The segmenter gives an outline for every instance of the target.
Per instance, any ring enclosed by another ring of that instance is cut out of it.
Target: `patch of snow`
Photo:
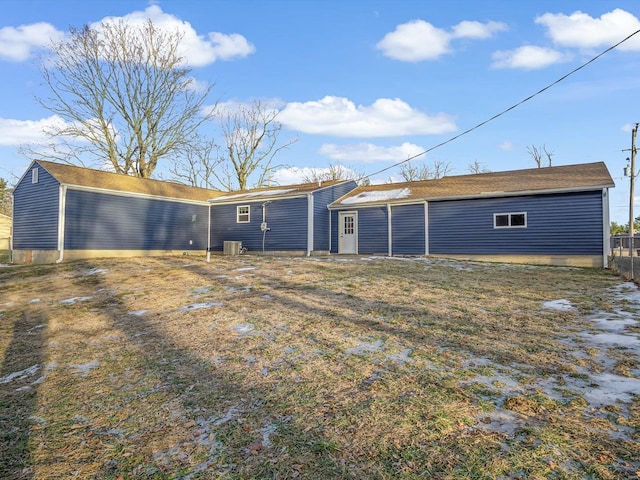
[[[107,272],[107,270],[98,268],[95,268],[88,271],[87,271],[85,275],[90,276],[98,274],[106,274]]]
[[[396,354],[391,354],[387,356],[387,360],[388,359],[400,366],[404,365],[405,363],[414,360],[410,358],[410,354],[412,353],[412,349],[408,348]]]
[[[239,323],[230,327],[230,330],[236,332],[239,336],[243,335],[247,335],[251,333],[255,329],[254,325],[253,325],[249,323]]]
[[[396,189],[376,191],[363,192],[351,197],[345,199],[340,202],[341,204],[346,205],[373,202],[380,202],[390,200],[406,198],[411,195],[411,190],[408,188],[404,188],[400,189]]]
[[[635,325],[639,322],[631,318],[619,319],[612,319],[608,317],[601,317],[598,315],[589,319],[593,322],[599,327],[606,330],[620,331],[624,330],[626,326]],[[623,315],[624,317],[628,317],[628,315]]]
[[[595,406],[603,406],[620,402],[631,402],[635,395],[640,395],[640,379],[621,376],[609,373],[595,374],[590,377],[592,383],[586,386],[578,387],[581,390],[584,397],[589,403]]]
[[[238,407],[233,406],[228,410],[226,414],[222,417],[213,421],[211,425],[217,426],[222,425],[228,422],[239,415],[239,411]]]
[[[73,371],[73,373],[81,373],[83,377],[89,376],[90,371],[100,366],[100,361],[94,360],[95,361],[88,362],[84,364],[80,364],[68,365]]]
[[[14,372],[3,377],[0,377],[0,384],[5,384],[11,382],[15,380],[19,380],[35,374],[39,368],[39,364],[37,364],[30,367],[20,371]]]
[[[213,204],[221,201],[225,201],[231,199],[236,199],[256,197],[269,196],[279,195],[283,194],[288,193],[296,189],[275,189],[273,190],[252,192],[230,195],[221,196],[210,200]]]
[[[29,304],[37,304],[41,302],[41,299],[37,298],[35,299],[31,300],[30,299]]]
[[[92,297],[91,296],[87,296],[85,297],[73,297],[68,299],[62,300],[61,299],[58,303],[66,305],[72,305],[78,302],[83,302],[92,299]]]
[[[268,448],[272,446],[272,444],[270,440],[270,436],[277,431],[277,426],[273,424],[268,424],[270,425],[266,425],[259,430],[263,437],[262,444],[263,447]]]
[[[244,267],[236,268],[235,271],[246,271],[255,270],[259,267],[255,266],[246,266],[248,267]]]
[[[565,299],[555,300],[551,301],[543,302],[543,308],[561,311],[571,311],[575,309],[571,303],[571,302]]]
[[[203,302],[201,303],[197,303],[180,307],[179,310],[185,311],[189,311],[208,308],[216,307],[220,307],[224,304],[221,302]]]
[[[127,312],[127,315],[138,316],[143,316],[149,311],[147,310],[137,310],[139,311],[135,311]]]
[[[528,419],[516,412],[500,408],[497,408],[491,412],[479,414],[479,422],[476,428],[503,433],[510,435],[514,435],[517,429],[524,425]]]
[[[363,355],[367,353],[372,353],[379,352],[382,348],[384,343],[382,340],[378,340],[370,343],[358,341],[359,345],[356,347],[349,348],[345,350],[345,354],[359,355]]]
[[[607,333],[591,334],[585,332],[580,335],[594,343],[601,344],[629,347],[628,348],[640,347],[640,340],[636,335],[613,333]]]

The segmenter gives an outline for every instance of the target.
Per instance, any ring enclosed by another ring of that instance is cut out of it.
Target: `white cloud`
[[[448,53],[452,53],[451,41],[458,38],[481,39],[489,38],[497,32],[506,30],[507,26],[503,23],[490,21],[486,23],[474,21],[464,21],[452,27],[451,32],[438,28],[423,20],[417,19],[397,26],[394,31],[386,34],[376,46],[377,49],[382,51],[385,56],[398,60],[410,62],[416,62],[426,60],[435,60]]]
[[[44,132],[48,130],[64,127],[65,123],[63,119],[55,115],[50,117],[37,120],[20,120],[0,118],[0,146],[18,146],[24,144],[39,144],[47,142],[48,138]]]
[[[555,44],[560,46],[587,49],[608,47],[618,42],[632,33],[640,29],[640,20],[632,14],[624,10],[618,8],[602,15],[598,18],[594,18],[587,14],[580,11],[576,11],[570,15],[547,13],[536,18],[535,22],[547,27],[547,34]],[[627,50],[640,51],[640,39],[637,35],[617,48],[621,50]]]
[[[492,67],[497,68],[504,68],[534,70],[547,67],[553,64],[565,62],[571,60],[571,55],[549,48],[536,46],[523,46],[516,49],[507,51],[495,51],[492,56],[493,60]]]
[[[288,185],[304,183],[310,178],[315,178],[323,174],[330,173],[331,169],[330,167],[305,167],[301,168],[297,167],[292,167],[288,168],[282,168],[273,173],[272,180],[278,185]],[[345,176],[355,176],[355,172],[351,169],[340,164],[340,167]]]
[[[498,146],[499,149],[505,151],[513,151],[515,148],[511,141],[507,140],[506,139],[503,143]]]
[[[453,27],[452,28],[452,34],[453,38],[486,39],[492,37],[495,33],[508,30],[507,25],[501,22],[490,21],[486,23],[482,23],[477,21],[463,21]]]
[[[434,115],[429,115],[414,109],[409,105],[400,99],[378,99],[370,106],[356,105],[347,98],[331,96],[326,96],[320,100],[301,103],[295,102],[287,104],[277,119],[289,128],[311,134],[331,135],[339,137],[386,137],[419,134],[440,134],[457,130],[454,120],[450,115],[441,113]]]
[[[450,44],[450,35],[445,31],[437,28],[429,23],[422,20],[414,20],[404,24],[398,25],[394,31],[386,34],[383,38],[375,47],[382,51],[385,56],[398,60],[413,62],[425,60],[434,60],[451,51]]]
[[[64,38],[65,33],[56,29],[52,24],[42,22],[26,25],[22,25],[18,27],[6,27],[0,28],[0,59],[17,62],[24,61],[30,58],[36,51],[44,49],[53,41],[58,41]]]
[[[235,58],[243,58],[255,52],[255,47],[242,35],[235,33],[227,34],[216,32],[210,32],[205,35],[199,35],[189,22],[184,21],[171,14],[164,13],[158,5],[151,5],[143,11],[136,11],[121,17],[106,17],[100,22],[93,23],[92,27],[98,27],[102,23],[114,22],[122,20],[132,25],[140,25],[148,19],[152,20],[156,27],[169,31],[180,31],[183,36],[179,52],[190,66],[197,67],[205,66],[219,60],[229,60]]]
[[[387,162],[394,162],[406,159],[421,153],[426,149],[421,146],[406,142],[398,146],[386,147],[369,143],[362,143],[345,145],[329,144],[324,144],[320,149],[320,153],[334,160],[341,162],[356,162],[360,163]]]

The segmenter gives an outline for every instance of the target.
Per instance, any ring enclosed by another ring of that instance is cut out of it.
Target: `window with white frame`
[[[32,184],[37,184],[39,180],[38,177],[38,167],[34,167],[31,172],[32,174]]]
[[[527,228],[527,212],[516,212],[514,213],[498,213],[494,214],[494,228]]]
[[[250,221],[250,207],[248,206],[237,206],[237,223],[249,223]]]

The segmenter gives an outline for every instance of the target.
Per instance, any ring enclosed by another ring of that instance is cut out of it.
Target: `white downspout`
[[[390,203],[387,203],[388,226],[388,255],[390,258],[393,254],[392,247],[392,241],[393,237],[392,230],[392,218],[391,207]]]
[[[207,241],[206,262],[208,263],[210,262],[210,258],[211,250],[210,252],[211,236],[211,205],[209,202],[208,209],[208,220]]]
[[[608,189],[604,187],[602,194],[603,225],[603,268],[608,268],[608,258],[610,251],[610,221],[609,202],[609,198]]]
[[[429,254],[429,212],[428,203],[426,200],[424,204],[425,222],[425,255],[428,256]]]
[[[308,192],[307,196],[308,200],[308,219],[307,252],[307,256],[310,256],[314,246],[313,238],[314,234],[314,217],[313,213],[314,207],[314,198],[312,194]]]
[[[328,244],[329,250],[329,255],[331,255],[332,243],[332,212],[327,205],[327,209],[329,210],[329,240]]]
[[[58,236],[58,241],[59,257],[56,261],[56,263],[61,263],[64,258],[64,237],[65,219],[65,215],[66,195],[67,187],[61,184],[60,187],[59,213]]]

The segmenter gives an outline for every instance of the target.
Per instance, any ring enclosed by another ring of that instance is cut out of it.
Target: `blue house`
[[[194,254],[223,251],[224,241],[241,242],[242,246],[252,252],[282,252],[307,255],[329,252],[329,212],[327,205],[357,186],[354,181],[315,183],[258,189],[226,194],[222,192],[192,187],[176,183],[140,178],[45,161],[34,161],[13,191],[14,202],[12,256],[14,263],[50,263],[84,258]]]
[[[221,193],[174,183],[140,178],[44,161],[34,161],[12,192],[14,203],[12,253],[13,263],[50,263],[81,258],[158,255],[189,252],[205,252],[207,248],[207,237],[209,226],[209,199]]]
[[[328,254],[330,249],[328,205],[358,186],[355,181],[335,181],[265,188],[225,194],[211,199],[211,212],[210,249],[214,252],[223,252],[225,242],[241,242],[242,247],[250,252],[300,254],[306,255],[321,254]]]
[[[14,263],[49,263],[82,258],[150,255],[223,253],[227,244],[256,253],[299,255],[336,254],[420,255],[493,261],[606,267],[609,248],[609,189],[615,186],[604,163],[597,163],[447,177],[435,180],[358,187],[353,180],[265,188],[226,193],[43,161],[34,161],[14,190],[12,253]]]
[[[331,253],[346,254],[421,255],[508,262],[606,267],[609,248],[609,189],[615,186],[604,162],[586,164],[446,177],[435,180],[358,187],[330,205],[331,217]]]

